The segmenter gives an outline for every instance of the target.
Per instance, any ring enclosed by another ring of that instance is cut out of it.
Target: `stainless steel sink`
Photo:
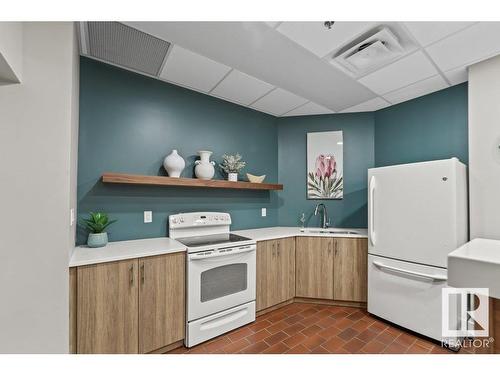
[[[339,229],[331,229],[311,228],[313,229],[307,228],[301,229],[302,234],[303,233],[320,234],[328,234],[355,235],[359,235],[360,233],[356,231]]]

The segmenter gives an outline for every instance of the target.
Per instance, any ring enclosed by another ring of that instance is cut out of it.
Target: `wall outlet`
[[[72,208],[70,210],[70,226],[74,226],[73,225],[75,221],[75,210],[76,209]]]
[[[151,223],[152,221],[152,211],[144,211],[144,223]]]
[[[266,208],[262,208],[261,211],[261,215],[262,217],[266,217],[267,215],[267,210]]]

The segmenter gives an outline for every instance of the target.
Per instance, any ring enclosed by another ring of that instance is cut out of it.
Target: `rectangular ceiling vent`
[[[401,56],[409,52],[409,48],[403,44],[393,32],[387,26],[383,26],[371,31],[360,38],[348,44],[333,54],[331,63],[339,67],[348,72],[351,76],[359,77],[380,68]]]
[[[84,33],[81,43],[82,54],[132,70],[154,76],[158,76],[161,70],[170,45],[170,43],[138,30],[118,22],[86,22],[84,29]]]

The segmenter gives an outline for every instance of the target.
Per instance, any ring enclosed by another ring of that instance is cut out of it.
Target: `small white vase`
[[[238,180],[238,173],[228,173],[228,181],[237,182]]]
[[[212,153],[211,151],[198,151],[199,157],[200,155],[200,160],[195,161],[196,166],[195,169],[195,173],[196,177],[200,179],[209,180],[213,178],[215,171],[214,167],[215,163],[209,159]]]
[[[172,177],[179,178],[185,166],[185,162],[183,158],[178,154],[177,150],[172,150],[172,151],[164,160],[163,165],[169,176],[170,177]]]

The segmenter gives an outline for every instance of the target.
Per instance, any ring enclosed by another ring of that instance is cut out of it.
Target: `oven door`
[[[188,255],[188,279],[187,318],[188,322],[237,306],[255,300],[256,288],[256,244],[202,252]]]

